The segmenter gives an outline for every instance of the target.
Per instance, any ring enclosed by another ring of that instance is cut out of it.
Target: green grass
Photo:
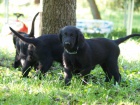
[[[119,58],[119,66],[120,72],[122,76],[122,80],[120,86],[118,85],[114,86],[112,81],[109,83],[105,83],[104,80],[105,75],[101,68],[98,66],[91,72],[88,84],[86,85],[82,85],[82,79],[77,76],[73,76],[71,85],[67,87],[67,86],[64,85],[63,72],[62,73],[63,68],[59,66],[56,62],[54,65],[43,80],[39,80],[35,75],[35,71],[33,69],[29,74],[31,78],[22,78],[20,68],[19,69],[15,69],[10,65],[13,63],[14,57],[14,48],[12,45],[10,49],[8,49],[6,49],[7,44],[3,42],[3,49],[1,46],[0,53],[0,62],[3,66],[0,66],[0,105],[99,105],[97,104],[104,105],[139,105],[140,103],[140,70],[139,72],[140,65],[139,67],[140,61],[140,50],[139,52],[140,47],[139,43],[135,40],[130,40],[120,45],[121,53],[120,57]],[[12,43],[12,37],[10,36],[6,39],[10,42],[8,44]]]
[[[116,105],[120,104],[133,105],[139,105],[140,103],[139,96],[140,98],[140,85],[139,64],[140,62],[134,62],[128,63],[126,62],[122,65],[133,65],[133,68],[129,67],[129,66],[124,69],[120,64],[120,69],[122,76],[122,81],[120,86],[115,86],[114,87],[113,82],[109,83],[104,83],[104,74],[101,69],[101,68],[97,67],[91,74],[94,76],[89,80],[88,85],[83,85],[81,84],[81,80],[74,76],[72,80],[72,84],[68,87],[64,87],[63,80],[59,80],[60,74],[57,73],[61,72],[60,70],[56,71],[53,71],[53,73],[48,73],[45,79],[41,81],[39,80],[35,77],[33,77],[29,79],[22,78],[20,77],[21,75],[20,71],[15,70],[11,68],[0,67],[0,104],[3,105],[8,105],[13,102],[13,105],[44,105],[64,105],[68,104],[73,105],[81,105],[83,104],[88,105],[95,104],[110,105],[114,104]],[[93,80],[91,79],[94,78]]]

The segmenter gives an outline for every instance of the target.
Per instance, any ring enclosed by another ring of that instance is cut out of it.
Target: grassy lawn
[[[8,36],[6,37],[0,37],[0,41],[2,46],[0,46],[0,66],[0,80],[0,105],[99,105],[139,105],[140,103],[140,70],[139,72],[140,65],[139,67],[140,61],[140,45],[137,41],[131,40],[128,41],[120,45],[121,50],[121,54],[119,58],[119,66],[120,72],[122,76],[122,81],[120,86],[118,85],[114,86],[113,81],[110,83],[105,83],[104,80],[104,73],[100,67],[98,66],[90,73],[91,77],[89,80],[88,85],[83,85],[81,84],[82,78],[78,78],[77,76],[74,76],[72,80],[72,84],[68,87],[64,86],[64,81],[62,78],[63,74],[62,70],[64,69],[58,65],[60,64],[55,63],[54,65],[43,80],[38,80],[38,78],[34,76],[35,74],[34,70],[33,69],[30,73],[31,78],[29,79],[25,78],[21,78],[21,74],[20,69],[15,69],[11,66],[14,59],[14,53],[15,53],[13,44],[12,43],[12,36]]]

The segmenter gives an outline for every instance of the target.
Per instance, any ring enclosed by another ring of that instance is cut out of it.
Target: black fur
[[[18,68],[20,66],[24,67],[25,66],[21,63],[23,60],[24,62],[27,56],[27,52],[28,44],[24,42],[14,35],[14,33],[12,33],[13,35],[13,41],[16,51],[15,59],[13,65],[14,68]],[[30,34],[29,34],[22,32],[17,32],[20,34],[25,37],[34,37],[34,24],[35,20],[39,13],[37,13],[34,17],[32,23]]]
[[[23,41],[27,43],[29,43],[28,50],[27,58],[25,62],[25,65],[23,69],[23,75],[24,77],[28,76],[28,74],[30,70],[31,69],[27,69],[30,67],[30,62],[38,62],[38,69],[42,71],[41,72],[44,76],[47,71],[48,71],[51,66],[54,60],[55,61],[60,62],[62,65],[62,58],[63,48],[61,42],[60,44],[59,36],[57,35],[43,35],[37,38],[24,37],[15,31],[11,28],[9,29],[18,37]]]
[[[65,49],[63,55],[63,62],[65,70],[65,83],[67,86],[70,82],[72,77],[72,73],[81,74],[79,75],[84,76],[85,81],[87,81],[87,76],[93,68],[94,69],[97,64],[99,64],[102,68],[106,75],[106,77],[105,81],[108,82],[110,81],[113,76],[114,78],[114,85],[117,81],[119,84],[121,80],[121,76],[119,72],[118,65],[118,57],[120,53],[120,49],[119,49],[118,45],[128,39],[135,36],[139,36],[140,38],[140,34],[133,34],[116,40],[112,40],[104,38],[85,39],[83,35],[80,30],[73,26],[66,26],[60,30],[60,32],[59,36],[62,43]]]

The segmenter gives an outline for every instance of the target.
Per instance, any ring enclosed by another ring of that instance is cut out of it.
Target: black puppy
[[[87,76],[93,68],[94,69],[97,64],[99,64],[102,68],[106,75],[106,80],[104,81],[109,82],[113,76],[114,78],[114,85],[117,81],[119,84],[121,80],[121,76],[118,69],[118,57],[120,53],[120,49],[119,49],[118,45],[128,39],[135,36],[139,36],[140,38],[140,34],[133,34],[116,40],[112,40],[104,38],[86,39],[84,37],[80,30],[73,26],[66,26],[60,30],[60,32],[59,36],[62,43],[64,47],[63,60],[63,62],[65,70],[64,69],[65,75],[65,84],[68,85],[69,85],[72,77],[72,73],[81,74],[79,75],[84,76],[85,81],[87,81]]]
[[[27,52],[28,44],[24,42],[14,35],[13,36],[13,41],[16,51],[15,59],[13,65],[14,68],[19,68],[17,67],[22,66],[23,68],[25,60],[27,56]],[[17,32],[20,34],[25,37],[34,37],[34,24],[35,20],[39,13],[37,13],[34,17],[32,23],[30,34],[29,34],[22,32]],[[14,34],[13,32],[12,34]]]
[[[63,47],[59,39],[59,36],[57,35],[50,35],[52,34],[47,35],[43,35],[37,38],[34,38],[24,37],[15,31],[11,28],[9,29],[19,38],[23,41],[27,43],[29,43],[28,50],[28,54],[27,58],[25,62],[25,67],[24,67],[22,72],[24,77],[28,76],[28,74],[30,70],[28,68],[30,67],[30,63],[33,62],[38,62],[38,69],[42,71],[41,72],[43,75],[48,71],[51,66],[54,60],[55,61],[60,62],[62,65],[62,59]]]

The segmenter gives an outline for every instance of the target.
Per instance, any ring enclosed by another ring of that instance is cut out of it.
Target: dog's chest
[[[80,59],[76,57],[71,57],[70,62],[71,60],[71,64],[74,69],[82,69],[83,67],[81,60],[82,59]]]

